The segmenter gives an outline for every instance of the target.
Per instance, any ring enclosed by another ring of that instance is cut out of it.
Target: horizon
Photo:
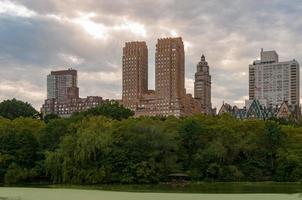
[[[80,3],[73,0],[69,0],[62,2],[58,0],[47,0],[42,3],[38,0],[19,1],[3,0],[0,3],[0,42],[1,46],[0,55],[0,101],[14,98],[31,103],[38,111],[46,98],[46,76],[52,71],[72,68],[78,70],[78,79],[81,97],[92,96],[100,96],[106,99],[121,99],[122,88],[122,49],[127,41],[145,41],[148,47],[149,67],[149,89],[154,89],[155,73],[155,44],[158,38],[167,37],[182,37],[185,47],[185,73],[187,93],[193,94],[194,74],[201,55],[204,54],[209,65],[212,78],[212,100],[213,106],[219,109],[223,102],[242,107],[245,99],[248,99],[248,65],[258,58],[262,47],[266,50],[275,50],[279,55],[280,61],[284,61],[296,59],[299,63],[302,59],[299,50],[302,46],[301,32],[302,22],[299,17],[302,10],[302,6],[296,3],[277,0],[272,3],[248,0],[242,1],[193,1],[187,2],[170,0],[165,2],[157,1],[131,1],[131,3],[118,0],[112,2],[92,0]]]

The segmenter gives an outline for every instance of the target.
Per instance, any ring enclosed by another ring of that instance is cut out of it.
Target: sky
[[[154,89],[155,46],[158,38],[182,36],[185,47],[186,88],[188,93],[193,93],[194,83],[194,74],[201,55],[204,54],[209,64],[212,78],[212,98],[213,106],[220,108],[223,101],[234,105],[243,106],[244,100],[248,98],[248,66],[254,60],[259,59],[260,49],[278,51],[280,61],[296,59],[302,63],[302,4],[301,0],[167,0],[38,0],[0,0],[0,101],[7,99],[16,98],[30,103],[38,110],[46,97],[46,76],[53,70],[73,68],[78,70],[78,79],[81,97],[90,96],[100,96],[104,98],[121,99],[122,59],[122,48],[127,41],[147,41],[149,53],[149,88]]]

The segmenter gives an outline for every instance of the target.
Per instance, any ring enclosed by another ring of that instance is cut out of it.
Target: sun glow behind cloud
[[[5,0],[4,1],[0,1],[0,14],[4,14],[9,15],[23,17],[32,17],[36,15],[36,13],[34,11],[30,10],[24,6],[22,5],[17,4],[11,1]]]
[[[114,30],[124,30],[129,31],[136,35],[143,36],[141,37],[145,37],[147,36],[147,32],[144,25],[139,23],[135,22],[125,19],[124,19],[122,23],[118,25],[113,27]]]
[[[190,42],[186,41],[184,41],[184,47],[185,51],[189,51],[187,50],[192,47],[192,44]]]
[[[77,25],[81,27],[84,31],[95,39],[101,39],[105,40],[110,36],[110,32],[129,32],[135,35],[143,37],[147,37],[147,32],[144,25],[137,22],[132,21],[128,19],[124,18],[120,20],[121,22],[112,26],[105,26],[104,24],[97,22],[93,20],[95,18],[99,16],[95,13],[91,12],[89,13],[85,13],[79,12],[78,14],[79,16],[75,18],[67,18],[63,16],[53,15],[55,14],[51,14],[45,15],[49,18],[60,21],[62,23],[72,23]]]
[[[73,20],[72,21],[77,24],[78,24],[90,35],[95,39],[106,39],[107,35],[107,29],[103,24],[97,23],[91,19],[97,15],[95,13],[91,13],[85,14],[81,13],[79,17]]]
[[[178,34],[175,30],[171,30],[170,33],[172,37],[177,37],[178,35]]]
[[[73,55],[62,53],[60,53],[59,56],[64,60],[70,64],[75,65],[79,65],[83,63],[84,61],[84,59],[77,57],[79,56]]]

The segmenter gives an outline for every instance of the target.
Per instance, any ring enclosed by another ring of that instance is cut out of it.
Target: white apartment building
[[[299,106],[299,100],[300,96],[299,93],[300,89],[299,70],[299,63],[295,60],[279,62],[279,58],[276,51],[265,51],[264,52],[262,48],[260,55],[260,60],[253,61],[253,64],[249,65],[249,100],[257,99],[266,101],[268,106],[280,106],[284,100],[287,101],[289,105]]]

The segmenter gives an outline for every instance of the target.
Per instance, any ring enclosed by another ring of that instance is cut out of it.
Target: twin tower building
[[[168,116],[172,115],[177,117],[188,116],[197,113],[213,114],[211,102],[211,77],[209,73],[209,67],[203,55],[197,66],[197,71],[195,75],[194,94],[194,98],[189,94],[186,93],[185,84],[185,58],[184,45],[181,37],[175,38],[166,38],[158,39],[156,46],[155,61],[155,90],[148,90],[148,49],[145,41],[141,41],[131,42],[127,42],[123,50],[123,55],[122,62],[123,67],[122,90],[122,102],[124,106],[134,111],[136,116]]]

